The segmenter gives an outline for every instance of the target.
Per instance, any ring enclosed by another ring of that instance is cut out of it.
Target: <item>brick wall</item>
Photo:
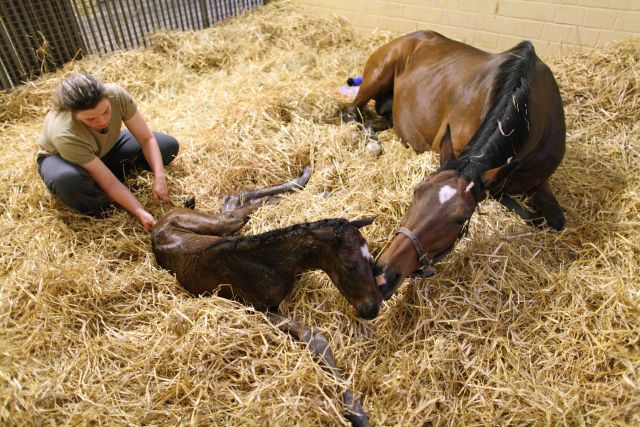
[[[401,34],[421,29],[431,29],[450,37],[489,51],[499,51],[507,49],[524,39],[531,40],[540,56],[556,55],[571,49],[600,46],[633,35],[640,35],[640,0],[293,0],[306,10],[321,15],[328,16],[333,14],[345,17],[362,32],[369,32],[376,29],[392,31]]]

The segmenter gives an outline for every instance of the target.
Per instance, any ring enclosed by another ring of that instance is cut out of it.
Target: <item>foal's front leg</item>
[[[311,351],[321,358],[336,378],[343,379],[342,372],[336,365],[333,353],[326,338],[314,328],[303,325],[293,320],[285,318],[272,312],[268,312],[267,316],[272,323],[281,330],[298,339],[308,344]],[[346,418],[356,427],[369,427],[369,422],[367,416],[359,401],[355,398],[350,390],[346,390],[343,394],[343,400],[347,410]]]

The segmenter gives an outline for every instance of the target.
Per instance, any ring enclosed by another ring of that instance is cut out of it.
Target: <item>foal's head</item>
[[[381,292],[375,282],[373,274],[373,262],[366,241],[358,229],[372,223],[375,217],[365,219],[350,221],[341,219],[318,222],[316,227],[306,228],[312,237],[320,243],[320,253],[315,254],[321,261],[323,270],[327,273],[341,293],[356,310],[359,316],[365,319],[376,318],[383,300]]]

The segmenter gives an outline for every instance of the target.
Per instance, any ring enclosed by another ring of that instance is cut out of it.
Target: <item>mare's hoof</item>
[[[554,214],[549,216],[546,218],[547,224],[551,228],[556,231],[560,231],[565,227],[566,223],[565,217],[563,212],[560,209],[559,212],[555,212]]]
[[[370,140],[366,145],[366,149],[368,153],[375,156],[379,156],[382,152],[383,150],[382,146],[379,142],[374,140]]]

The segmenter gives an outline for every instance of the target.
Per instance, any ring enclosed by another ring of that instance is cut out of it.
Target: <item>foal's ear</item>
[[[439,152],[440,154],[440,166],[442,167],[450,161],[455,159],[451,137],[451,133],[449,124],[447,126],[445,133],[440,142]]]
[[[374,222],[378,215],[374,215],[369,217],[363,218],[356,220],[350,222],[350,224],[359,229],[365,226],[369,225]]]
[[[520,164],[520,160],[513,160],[510,157],[505,165],[485,171],[481,176],[481,181],[485,189],[490,191],[495,189],[498,185],[502,185],[505,178]]]

